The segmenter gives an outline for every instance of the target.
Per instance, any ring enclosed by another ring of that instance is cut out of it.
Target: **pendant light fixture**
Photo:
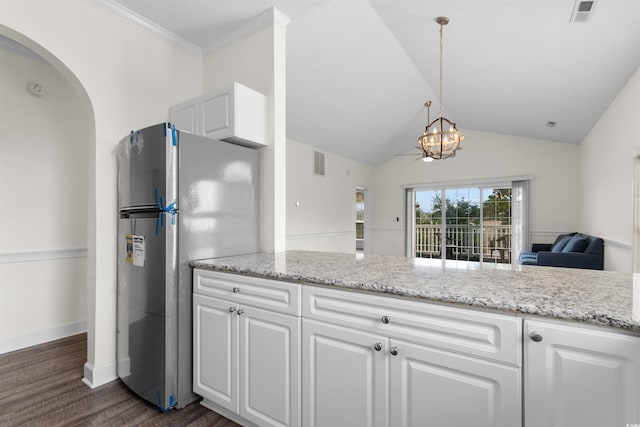
[[[442,116],[443,80],[443,26],[449,23],[448,17],[439,17],[435,20],[440,26],[440,110],[437,118],[430,122],[430,113],[431,101],[427,101],[425,105],[427,108],[427,125],[424,132],[420,137],[418,141],[423,151],[423,160],[427,162],[434,160],[446,159],[454,156],[459,147],[460,143],[464,138],[463,134],[458,130],[455,123]]]

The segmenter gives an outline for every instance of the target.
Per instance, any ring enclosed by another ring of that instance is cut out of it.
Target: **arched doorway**
[[[87,94],[71,71],[52,55],[36,43],[8,28],[0,26],[0,85],[3,96],[0,100],[0,144],[3,154],[0,158],[0,197],[2,201],[0,216],[0,272],[0,353],[17,349],[85,331],[90,311],[87,306],[88,276],[87,270],[88,236],[89,177],[93,163],[90,159],[95,150],[95,128],[92,108]]]

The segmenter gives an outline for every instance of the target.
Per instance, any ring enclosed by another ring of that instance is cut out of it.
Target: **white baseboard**
[[[131,375],[131,361],[129,357],[125,359],[117,361],[117,374],[118,372],[120,376],[126,377],[130,375]]]
[[[255,424],[249,422],[241,417],[237,414],[211,401],[206,398],[200,401],[200,404],[208,409],[217,413],[240,425],[245,426],[255,426]]]
[[[92,389],[110,382],[117,379],[116,366],[116,362],[115,361],[96,366],[88,362],[84,364],[84,377],[81,381],[87,386]]]
[[[62,325],[55,327],[26,334],[7,338],[0,338],[0,354],[6,353],[28,347],[40,344],[74,335],[87,332],[87,322],[83,320]]]
[[[605,239],[605,248],[611,249],[615,249],[624,253],[631,254],[632,254],[633,250],[633,248],[632,244],[626,243],[621,242],[608,239]]]

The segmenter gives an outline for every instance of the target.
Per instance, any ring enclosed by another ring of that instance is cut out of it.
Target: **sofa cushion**
[[[583,253],[595,255],[602,257],[604,250],[604,241],[602,238],[592,237],[588,239],[589,244]]]
[[[563,251],[566,246],[573,237],[573,235],[566,235],[557,239],[554,243],[551,249],[551,252],[556,253],[564,252]]]
[[[521,265],[538,265],[537,258],[524,258],[526,259],[521,259],[520,262]]]
[[[577,235],[570,239],[562,251],[563,253],[574,252],[578,252],[583,253],[589,244],[588,239],[583,236]]]
[[[521,264],[527,264],[529,265],[533,264],[537,264],[537,252],[521,252],[519,256],[520,265]]]

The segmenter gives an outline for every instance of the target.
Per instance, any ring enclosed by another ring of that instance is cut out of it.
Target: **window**
[[[355,214],[356,236],[356,252],[364,252],[364,244],[365,234],[364,230],[365,212],[365,195],[364,190],[357,189],[355,196]]]
[[[522,248],[525,235],[527,218],[526,197],[518,197],[514,204],[514,194],[522,195],[522,180],[513,182],[484,184],[484,185],[446,186],[428,189],[408,189],[407,200],[413,211],[407,214],[408,222],[411,226],[407,236],[407,252],[411,257],[463,261],[508,264],[512,262],[514,247]]]

